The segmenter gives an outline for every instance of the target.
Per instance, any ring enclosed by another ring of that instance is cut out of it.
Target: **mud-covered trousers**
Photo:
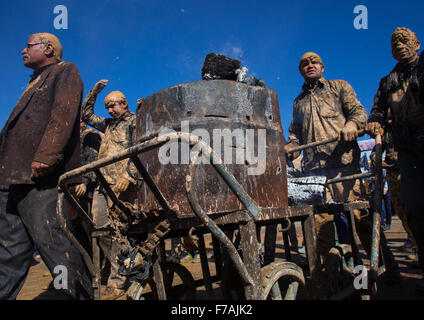
[[[127,278],[119,274],[119,265],[117,258],[120,252],[126,248],[116,238],[111,227],[111,221],[108,215],[108,210],[109,206],[108,201],[110,201],[105,193],[99,185],[95,190],[93,195],[92,210],[93,219],[95,228],[109,230],[110,235],[99,237],[99,245],[103,252],[106,258],[110,262],[111,268],[107,283],[107,286],[111,288],[124,289],[128,284]],[[132,195],[131,192],[125,192],[119,196],[119,199],[127,202],[131,202],[128,198],[128,194]],[[113,185],[109,186],[113,189]]]
[[[405,206],[407,213],[407,222],[417,243],[419,262],[424,272],[424,155],[410,152],[399,152],[399,167],[401,171],[401,199]]]
[[[17,185],[11,185],[10,187],[0,186],[0,299],[15,299],[24,284],[32,259],[35,244],[44,262],[52,275],[53,279],[57,276],[57,288],[70,298],[77,299],[90,299],[92,296],[91,281],[80,254],[63,232],[58,221],[56,211],[56,204],[58,196],[57,186]],[[67,224],[70,225],[69,218]]]
[[[387,169],[387,173],[386,177],[387,179],[390,196],[393,206],[394,211],[398,217],[401,221],[404,228],[407,233],[409,239],[411,240],[413,248],[418,248],[413,234],[408,224],[407,219],[407,212],[404,204],[401,198],[401,178],[400,169],[396,167],[397,168],[391,168]]]
[[[317,234],[317,252],[325,259],[329,251],[335,244],[335,231],[333,223],[334,216],[330,214],[325,213],[315,215]],[[350,180],[328,185],[326,197],[327,202],[331,203],[332,201],[342,203],[360,200],[362,193],[360,179]],[[355,223],[357,234],[362,245],[369,256],[371,256],[372,233],[373,231],[372,214],[365,217],[361,217],[361,210],[353,210],[353,214],[355,218]],[[308,173],[308,175],[326,176],[328,180],[361,173],[359,167],[352,166],[352,167],[329,169],[317,169]],[[383,253],[383,257],[379,257],[383,260],[387,270],[397,270],[398,266],[393,254],[388,246],[383,230],[381,228],[380,235],[380,245]]]

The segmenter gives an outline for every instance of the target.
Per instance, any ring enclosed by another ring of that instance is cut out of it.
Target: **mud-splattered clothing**
[[[19,99],[0,133],[0,184],[51,184],[57,183],[59,176],[65,172],[79,167],[81,163],[80,154],[79,123],[80,106],[82,100],[83,84],[77,68],[71,61],[52,64],[35,71],[33,78]],[[31,165],[33,161],[44,163],[54,168],[50,174],[42,178],[31,179]],[[81,179],[71,179],[68,183],[79,183]]]
[[[287,143],[300,145],[323,140],[338,136],[345,125],[348,121],[352,121],[362,130],[365,126],[367,117],[367,113],[363,106],[359,102],[355,93],[351,86],[345,80],[326,80],[322,77],[314,88],[310,88],[304,83],[302,93],[295,99],[293,107],[293,118],[289,128],[290,136]],[[304,149],[303,162],[303,167],[308,170],[320,168],[338,168],[359,163],[360,150],[356,141],[350,142],[339,141],[305,150]]]
[[[411,238],[414,247],[416,247],[416,243],[414,237],[410,228],[407,221],[407,212],[404,204],[400,196],[401,192],[401,176],[399,168],[396,167],[388,168],[386,172],[387,172],[386,179],[387,177],[388,188],[393,207],[395,212],[401,221],[404,228],[407,233],[409,238]]]
[[[416,150],[418,154],[424,159],[424,101],[423,97],[424,87],[424,57],[421,53],[421,57],[414,62],[408,65],[397,64],[389,75],[381,79],[379,87],[374,99],[374,104],[371,110],[368,122],[378,122],[384,127],[386,123],[386,116],[389,109],[391,110],[393,125],[393,141],[397,151],[404,151]]]
[[[136,128],[136,116],[129,110],[117,119],[113,118],[105,118],[94,115],[94,105],[96,101],[96,96],[90,91],[84,101],[82,111],[82,120],[91,126],[104,133],[98,156],[98,160],[115,154],[131,146],[135,140]],[[135,179],[128,174],[127,169],[129,160],[128,159],[113,163],[101,169],[101,171],[108,183],[113,185],[122,177],[126,178],[134,184],[136,183]],[[131,174],[134,170],[133,167],[130,165]]]
[[[354,122],[359,129],[364,129],[367,118],[367,112],[358,100],[353,89],[345,80],[326,80],[322,77],[315,88],[310,88],[305,84],[302,92],[294,101],[293,119],[289,129],[290,135],[288,143],[300,145],[323,140],[337,136],[348,121]],[[302,167],[307,175],[321,175],[331,179],[360,173],[359,163],[360,151],[357,141],[347,142],[340,141],[305,150],[302,163]],[[334,216],[324,213],[315,215],[317,238],[317,251],[325,260],[330,248],[335,245],[334,225],[333,224]],[[326,197],[327,202],[351,202],[361,198],[360,181],[356,179],[337,183],[328,186]],[[358,235],[366,251],[370,254],[371,250],[371,243],[372,225],[369,220],[361,218],[359,210],[354,210],[355,222]],[[382,245],[385,259],[391,269],[394,263],[394,259],[382,235]]]
[[[80,254],[62,230],[57,213],[58,187],[57,183],[59,176],[80,166],[79,114],[83,90],[83,83],[76,66],[69,62],[60,62],[36,70],[30,83],[22,94],[0,134],[0,184],[9,184],[0,188],[0,300],[16,299],[25,281],[30,266],[35,244],[53,279],[57,274],[56,266],[62,266],[67,272],[67,286],[58,292],[74,299],[88,299],[92,297],[91,280]],[[49,175],[36,179],[31,179],[31,164],[34,160],[49,165],[53,169]],[[64,214],[65,224],[70,225],[69,215]],[[74,179],[72,183],[80,183],[80,179]]]
[[[131,146],[135,140],[136,126],[136,116],[129,110],[118,118],[105,118],[94,115],[94,105],[96,101],[96,96],[90,91],[83,103],[82,114],[82,120],[95,128],[104,134],[97,159],[101,159],[115,154]],[[123,177],[132,182],[127,190],[119,195],[119,199],[124,202],[135,203],[137,194],[135,188],[136,169],[130,159],[126,159],[99,169],[109,184],[115,185],[118,180]],[[111,265],[111,271],[109,276],[107,285],[111,288],[118,288],[123,289],[126,285],[126,278],[120,275],[118,271],[119,266],[116,259],[118,252],[126,248],[121,246],[112,229],[110,236],[103,236],[99,238],[99,244]],[[111,218],[108,213],[109,203],[110,200],[99,185],[94,191],[92,207],[92,212],[94,224],[96,228],[110,228]],[[127,167],[131,173],[132,177],[127,173]]]
[[[419,259],[422,268],[424,271],[424,213],[423,209],[424,205],[424,120],[424,55],[422,52],[420,57],[409,65],[397,64],[390,74],[382,79],[374,99],[374,104],[368,122],[377,122],[386,128],[386,116],[389,108],[392,116],[393,138],[394,146],[398,154],[398,164],[400,169],[401,181],[400,189],[401,199],[405,206],[407,214],[407,222],[417,243]]]
[[[392,135],[392,126],[389,124],[385,126],[384,136],[382,137],[383,149],[386,155],[383,163],[386,168],[386,177],[388,188],[390,195],[391,202],[395,212],[401,221],[403,226],[409,237],[412,241],[414,247],[416,248],[416,243],[413,235],[408,225],[407,220],[407,212],[404,204],[402,200],[400,195],[401,191],[401,175],[399,166],[398,161],[398,153],[394,147]]]

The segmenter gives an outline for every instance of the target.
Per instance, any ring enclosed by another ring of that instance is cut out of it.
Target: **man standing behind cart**
[[[366,128],[367,112],[358,100],[353,88],[344,80],[327,80],[323,77],[324,65],[321,59],[317,54],[310,52],[303,55],[300,60],[299,70],[305,81],[300,94],[294,101],[293,110],[293,117],[289,130],[290,134],[285,148],[286,152],[291,148],[301,145],[324,140],[338,136],[340,140],[303,151],[302,169],[306,175],[325,176],[330,179],[343,177],[361,173],[359,164],[360,156],[360,149],[356,141],[358,130]],[[317,241],[317,249],[319,254],[325,258],[329,251],[335,244],[335,238],[333,222],[333,216],[325,213],[316,215]],[[348,202],[357,200],[361,197],[360,180],[356,179],[328,185],[326,198],[328,202]],[[370,222],[360,217],[360,211],[356,210],[354,212],[357,230],[362,243],[369,254],[371,250],[371,242],[372,226]],[[386,266],[394,263],[394,259],[391,253],[386,255],[392,258],[385,260]],[[300,155],[298,153],[292,155],[293,159]],[[383,236],[382,244],[385,248],[385,240]]]
[[[371,111],[366,129],[371,135],[375,135],[387,126],[387,114],[390,110],[392,118],[392,135],[394,146],[398,154],[398,163],[401,175],[401,198],[406,208],[408,223],[417,243],[420,265],[424,269],[424,175],[424,58],[423,53],[419,56],[420,43],[414,32],[406,28],[397,28],[391,36],[392,55],[399,62],[388,76],[384,77],[380,82],[379,88],[374,98],[374,105]],[[424,293],[424,280],[416,287],[420,294]]]
[[[105,107],[113,118],[105,118],[94,115],[94,106],[97,96],[104,88],[107,84],[108,80],[100,80],[88,94],[83,103],[82,120],[89,125],[104,133],[99,151],[98,160],[113,155],[131,146],[135,137],[136,123],[136,116],[128,108],[128,104],[126,99],[122,92],[114,91],[108,94],[104,101]],[[118,241],[114,238],[113,235],[100,237],[99,242],[104,254],[111,264],[111,270],[106,289],[102,298],[105,300],[120,299],[124,296],[126,283],[126,278],[120,275],[118,271],[119,266],[117,261],[117,257],[121,249]],[[104,177],[115,193],[119,194],[119,199],[126,202],[134,203],[136,198],[135,186],[136,180],[127,173],[128,160],[123,160],[111,164],[100,169]],[[92,212],[94,223],[96,228],[110,228],[110,221],[107,214],[109,201],[105,192],[100,185],[96,189],[93,195]]]

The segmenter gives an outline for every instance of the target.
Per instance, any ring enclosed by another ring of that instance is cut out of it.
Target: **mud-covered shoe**
[[[126,298],[126,291],[120,289],[108,287],[106,287],[101,294],[101,300],[125,300]]]

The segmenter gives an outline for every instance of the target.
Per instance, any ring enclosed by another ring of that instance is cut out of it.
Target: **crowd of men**
[[[62,231],[56,216],[56,204],[58,196],[58,179],[60,175],[79,166],[111,155],[132,145],[135,141],[136,117],[130,110],[123,92],[113,91],[106,96],[104,104],[112,118],[103,118],[93,114],[97,96],[107,84],[107,80],[100,80],[83,100],[83,83],[76,66],[72,63],[62,61],[62,46],[57,37],[47,33],[32,34],[21,53],[25,66],[35,71],[0,134],[0,299],[15,299],[25,282],[35,245],[52,275],[57,265],[65,266],[68,271],[68,286],[60,291],[71,299],[91,299],[93,295],[90,277],[79,253]],[[358,100],[354,90],[345,80],[328,80],[323,77],[324,63],[318,54],[309,52],[300,57],[299,70],[305,81],[300,94],[294,101],[292,121],[289,128],[290,135],[285,146],[288,156],[294,160],[298,155],[289,153],[292,147],[339,136],[338,140],[303,152],[302,169],[306,174],[324,176],[331,179],[360,173],[360,150],[356,141],[359,131],[363,129],[372,136],[391,133],[391,152],[387,153],[386,162],[391,162],[398,169],[390,175],[392,195],[400,190],[397,200],[402,208],[404,225],[408,228],[417,246],[420,265],[424,269],[424,164],[424,57],[417,55],[421,45],[415,34],[407,28],[397,28],[391,38],[392,55],[398,62],[392,72],[381,80],[369,118],[365,109]],[[96,228],[108,228],[111,222],[107,212],[110,200],[100,185],[96,184],[95,176],[89,176],[69,181],[76,195],[91,213]],[[120,199],[133,204],[136,200],[137,182],[131,172],[131,163],[124,159],[101,170],[106,180]],[[112,234],[100,238],[100,245],[111,266],[105,299],[122,297],[125,293],[127,279],[118,273],[117,255],[121,249]],[[361,199],[361,183],[358,179],[331,184],[327,190],[327,201],[346,202]],[[335,240],[332,214],[319,214],[316,219],[318,253],[325,257]],[[372,223],[357,210],[355,214],[356,229],[365,250],[371,254]],[[398,267],[388,247],[383,233],[381,241],[387,272],[399,277]],[[423,279],[417,282],[417,290],[424,291]],[[98,130],[88,129],[88,125]]]

